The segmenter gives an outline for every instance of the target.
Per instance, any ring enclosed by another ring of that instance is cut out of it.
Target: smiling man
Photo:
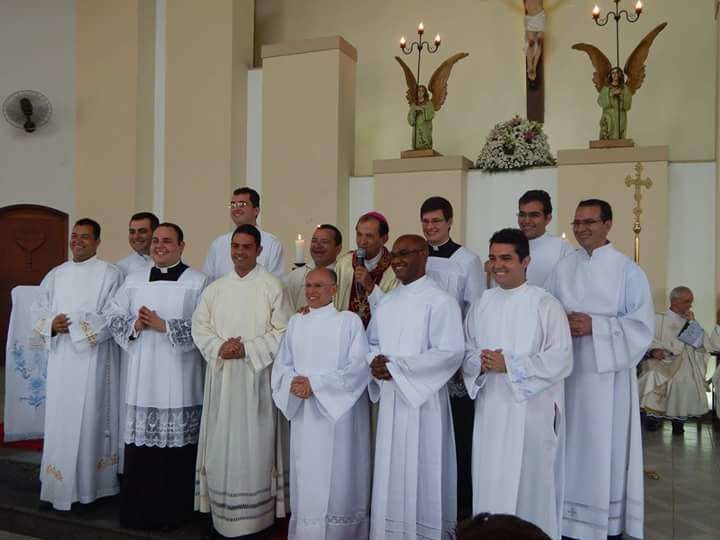
[[[366,390],[370,374],[366,360],[368,349],[365,331],[358,315],[348,311],[337,312],[332,302],[336,289],[336,276],[333,270],[323,267],[308,272],[305,282],[305,293],[309,312],[305,315],[297,314],[291,318],[272,370],[273,397],[277,406],[291,423],[291,472],[290,481],[292,514],[289,526],[289,538],[313,540],[368,539],[371,476],[369,410]]]
[[[531,260],[528,241],[524,233],[517,229],[504,229],[495,233],[490,240],[489,261],[492,275],[498,286],[485,292],[480,300],[474,303],[465,321],[466,353],[463,367],[464,379],[470,396],[476,400],[472,472],[473,494],[473,514],[485,512],[516,515],[539,526],[550,538],[559,539],[562,513],[564,414],[563,380],[572,370],[572,344],[567,318],[560,303],[540,287],[529,285],[524,275]]]
[[[297,268],[285,275],[283,279],[293,310],[296,311],[307,304],[305,293],[305,280],[310,271],[316,268],[327,268],[334,271],[337,258],[342,249],[342,234],[335,226],[328,224],[322,224],[317,226],[313,233],[310,248],[310,253],[313,263]]]
[[[153,232],[160,222],[155,214],[148,212],[139,212],[132,216],[129,223],[128,234],[128,242],[133,252],[123,259],[117,262],[117,266],[121,269],[125,276],[137,270],[141,270],[151,265],[150,248]]]
[[[276,276],[281,277],[284,273],[282,244],[276,236],[258,228],[257,221],[260,211],[260,195],[254,189],[247,187],[242,187],[234,190],[232,197],[228,205],[230,216],[235,226],[246,225],[251,225],[257,228],[261,236],[262,251],[257,258],[257,263]],[[234,232],[229,232],[216,238],[211,245],[201,271],[212,281],[233,272],[234,262],[231,257],[229,249]]]
[[[612,209],[605,200],[589,199],[579,202],[572,225],[574,234],[581,247],[558,262],[545,284],[547,290],[559,300],[567,313],[573,341],[574,369],[565,383],[567,431],[563,536],[576,539],[598,540],[625,534],[639,538],[643,537],[643,481],[642,448],[636,367],[648,349],[654,334],[653,304],[647,277],[640,267],[614,248],[607,238],[612,226]]]
[[[114,297],[110,326],[114,339],[128,354],[128,373],[125,401],[120,405],[125,409],[124,422],[120,427],[120,437],[124,445],[124,473],[121,486],[120,521],[123,526],[134,528],[176,527],[193,512],[194,472],[203,396],[203,372],[202,357],[192,341],[190,319],[208,279],[203,274],[188,267],[181,259],[185,245],[183,230],[174,223],[161,223],[154,229],[151,244],[153,266],[130,273]]]
[[[372,377],[369,387],[370,400],[379,402],[371,514],[371,539],[422,538],[439,540],[451,536],[455,526],[457,512],[455,447],[450,406],[446,383],[461,365],[464,349],[461,312],[456,299],[441,289],[425,275],[428,249],[425,239],[416,235],[404,235],[396,240],[391,254],[393,271],[402,285],[385,295],[375,310],[368,329],[370,352],[368,356]]]
[[[531,261],[527,269],[527,282],[532,285],[543,286],[547,277],[560,259],[575,250],[566,240],[548,233],[547,228],[552,220],[552,206],[551,199],[548,193],[542,190],[529,190],[521,196],[518,203],[519,207],[517,217],[519,227],[525,234],[529,241]]]
[[[98,498],[116,494],[119,489],[117,477],[118,453],[117,441],[119,354],[108,329],[107,314],[112,297],[123,279],[121,271],[115,266],[97,258],[96,253],[101,241],[101,227],[95,220],[84,218],[77,221],[72,230],[70,244],[73,259],[50,271],[42,281],[40,298],[33,308],[34,328],[49,350],[47,370],[47,388],[44,447],[40,472],[41,490],[40,499],[49,502],[58,510],[69,510],[73,502],[89,503]]]
[[[234,267],[233,271],[209,285],[204,292],[192,319],[192,336],[207,363],[205,387],[196,472],[195,508],[205,513],[211,512],[214,531],[225,537],[236,537],[258,533],[272,526],[275,517],[277,489],[275,471],[282,471],[282,464],[275,461],[275,411],[271,397],[270,374],[272,365],[291,312],[281,281],[256,262],[262,251],[260,231],[248,223],[237,227],[232,236],[229,248]]]

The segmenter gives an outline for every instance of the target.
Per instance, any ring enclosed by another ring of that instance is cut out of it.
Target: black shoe
[[[650,416],[646,416],[644,424],[646,431],[654,432],[659,430],[661,424],[661,420]]]
[[[683,435],[684,433],[684,423],[681,421],[672,420],[672,431],[673,435]]]

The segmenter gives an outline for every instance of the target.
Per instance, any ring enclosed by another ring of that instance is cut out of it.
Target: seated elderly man
[[[663,313],[656,315],[656,333],[646,360],[642,363],[642,372],[638,381],[641,407],[647,412],[646,428],[652,431],[657,429],[661,418],[668,418],[673,421],[673,434],[683,434],[683,422],[689,417],[703,416],[709,410],[705,384],[707,365],[707,352],[720,348],[720,333],[717,326],[710,337],[696,320],[691,309],[694,299],[692,291],[687,287],[681,286],[673,289],[670,294],[670,308]]]

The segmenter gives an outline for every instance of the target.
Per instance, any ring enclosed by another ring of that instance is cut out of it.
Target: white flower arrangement
[[[555,164],[555,160],[551,153],[547,137],[542,130],[542,124],[515,116],[511,120],[497,124],[491,131],[476,163],[476,168],[491,172],[495,171],[524,169],[529,167]]]

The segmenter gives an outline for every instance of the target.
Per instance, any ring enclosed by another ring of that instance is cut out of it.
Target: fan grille
[[[33,108],[32,120],[35,124],[37,128],[44,126],[50,119],[52,112],[52,108],[50,102],[46,96],[39,92],[30,90],[22,90],[13,93],[6,98],[2,106],[3,114],[8,123],[22,130],[27,120],[22,111],[20,101],[24,98],[29,99],[32,104]]]

